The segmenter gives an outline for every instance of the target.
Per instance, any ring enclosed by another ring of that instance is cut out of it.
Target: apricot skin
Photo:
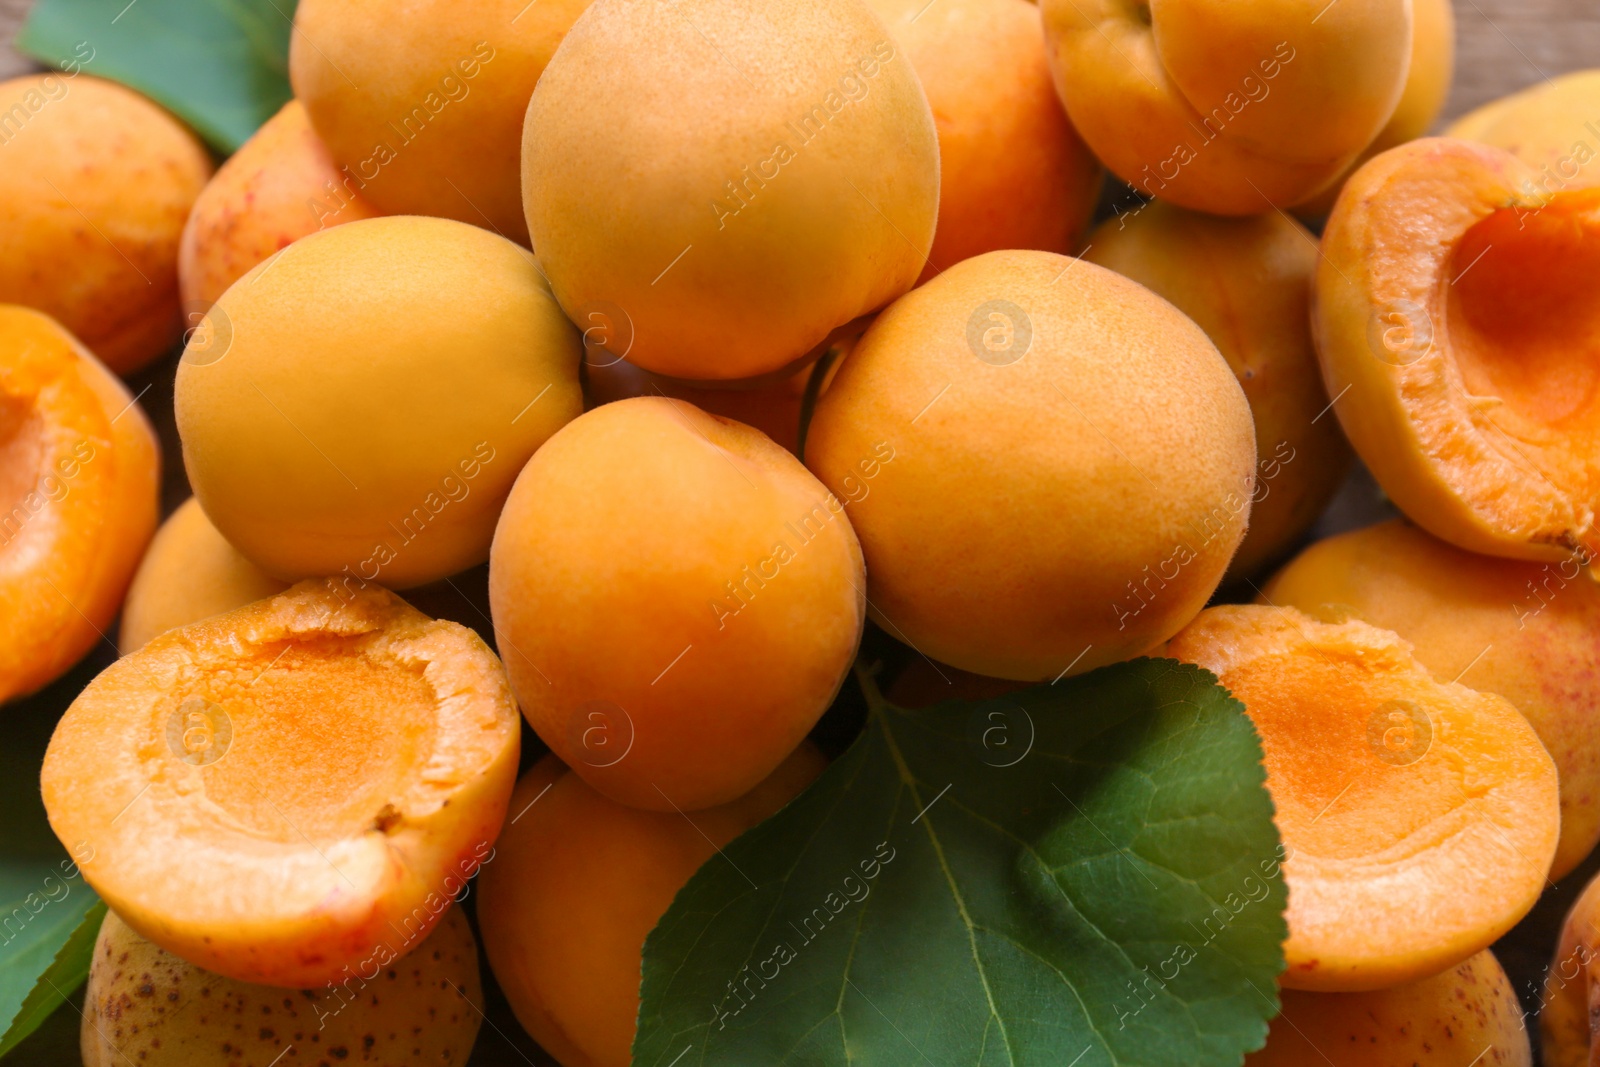
[[[1600,1040],[1593,1005],[1600,992],[1600,879],[1591,880],[1566,917],[1542,989],[1543,1002],[1539,1013],[1544,1067],[1591,1067],[1600,1048]]]
[[[598,407],[553,436],[520,474],[497,527],[490,563],[490,595],[496,632],[522,711],[542,739],[595,789],[621,803],[653,810],[693,810],[731,801],[763,779],[797,746],[835,695],[854,656],[862,633],[864,578],[859,545],[839,502],[790,454],[749,426],[707,415],[683,401],[644,396]]]
[[[269,1067],[277,1058],[392,1065],[465,1062],[480,1027],[481,983],[475,941],[465,915],[453,907],[415,951],[365,977],[353,974],[333,988],[300,992],[242,982],[206,972],[142,938],[110,911],[96,940],[84,1003],[81,1042],[84,1067],[115,1067],[135,1063],[150,1067]]]
[[[1592,667],[1600,658],[1600,587],[1574,562],[1539,564],[1475,555],[1448,545],[1399,519],[1314,543],[1287,565],[1262,589],[1263,602],[1293,607],[1318,616],[1350,616],[1397,633],[1413,645],[1416,658],[1436,676],[1507,697],[1536,729],[1558,768],[1561,799],[1561,837],[1549,877],[1556,881],[1578,866],[1600,840],[1600,752],[1593,743],[1593,714],[1600,701],[1600,683]]]
[[[870,614],[888,633],[934,659],[974,673],[1016,680],[1049,680],[1141,654],[1168,638],[1201,610],[1242,538],[1249,513],[1256,445],[1248,405],[1231,370],[1198,326],[1145,288],[1094,264],[1036,251],[1003,251],[965,260],[884,310],[844,363],[810,423],[806,464],[843,500],[866,553]]]
[[[1445,136],[1496,146],[1516,156],[1535,171],[1535,187],[1546,192],[1600,186],[1600,143],[1590,125],[1600,113],[1600,70],[1587,70],[1560,75],[1488,104],[1454,121],[1445,132]]]
[[[677,813],[640,811],[608,800],[549,755],[520,780],[510,810],[520,814],[507,828],[480,879],[479,915],[490,965],[520,1022],[564,1067],[628,1067],[638,1011],[643,942],[682,887],[702,864],[715,861],[719,849],[787,804],[821,773],[825,760],[808,742],[747,794],[728,803],[694,813],[692,824]]]
[[[0,456],[0,614],[0,703],[34,691],[58,677],[91,650],[110,626],[159,517],[160,450],[153,428],[125,386],[54,320],[32,309],[0,304]]]

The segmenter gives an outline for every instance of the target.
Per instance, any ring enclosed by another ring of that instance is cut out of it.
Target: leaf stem
[[[890,705],[878,686],[873,668],[864,662],[858,657],[853,666],[853,670],[871,713],[879,712]]]

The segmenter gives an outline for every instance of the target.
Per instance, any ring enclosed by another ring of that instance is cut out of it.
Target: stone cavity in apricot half
[[[1373,159],[1348,180],[1325,229],[1316,285],[1315,330],[1325,381],[1346,434],[1386,492],[1414,522],[1464,549],[1508,557],[1556,561],[1575,551],[1592,557],[1600,548],[1594,513],[1600,501],[1600,309],[1593,283],[1600,274],[1600,189],[1542,192],[1530,167],[1494,147],[1434,138],[1405,144]]]
[[[60,720],[45,756],[41,789],[52,827],[76,857],[86,880],[136,932],[199,967],[245,982],[301,988],[318,986],[402,956],[422,940],[491,852],[516,777],[519,721],[503,669],[478,636],[454,623],[432,621],[384,589],[308,580],[273,598],[166,633],[109,667],[82,692]]]
[[[1433,679],[1398,635],[1360,622],[1326,623],[1287,607],[1226,606],[1207,609],[1169,644],[1168,655],[1209,668],[1242,703],[1261,735],[1267,779],[1286,856],[1284,871],[1289,889],[1287,969],[1280,981],[1287,988],[1331,992],[1371,991],[1435,974],[1486,948],[1527,913],[1539,896],[1557,843],[1559,817],[1555,765],[1527,720],[1504,698]]]

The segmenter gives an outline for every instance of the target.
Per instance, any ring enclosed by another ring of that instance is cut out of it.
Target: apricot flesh
[[[0,703],[31,692],[57,678],[104,638],[158,520],[160,448],[150,423],[124,385],[60,325],[36,310],[0,303],[0,559]]]
[[[490,594],[495,630],[522,712],[543,740],[596,790],[621,803],[653,810],[692,810],[732,801],[767,776],[800,742],[834,697],[856,653],[864,621],[862,556],[843,506],[791,455],[756,430],[663,397],[641,397],[604,405],[570,423],[537,452],[517,480],[496,530],[490,565]]]
[[[607,799],[549,755],[519,781],[510,810],[514,817],[499,842],[495,862],[486,866],[480,881],[479,916],[490,966],[521,1024],[565,1067],[628,1067],[638,1011],[644,941],[681,888],[703,864],[717,861],[718,850],[786,805],[820,774],[826,762],[810,743],[802,745],[749,793],[725,804],[686,815],[636,810]]]
[[[1544,1067],[1591,1067],[1600,1048],[1600,1036],[1593,1006],[1600,993],[1600,879],[1591,880],[1566,917],[1551,962],[1545,974],[1539,1013]]]
[[[1557,881],[1579,865],[1600,839],[1600,752],[1594,744],[1593,710],[1600,702],[1600,683],[1592,668],[1600,656],[1600,588],[1574,560],[1545,565],[1477,555],[1455,548],[1402,521],[1395,520],[1316,542],[1285,566],[1262,590],[1262,600],[1326,618],[1351,617],[1394,631],[1411,643],[1417,660],[1434,675],[1506,697],[1526,716],[1551,754],[1560,775],[1561,836],[1549,877]]]
[[[1600,123],[1600,70],[1586,70],[1559,75],[1486,105],[1457,119],[1444,133],[1448,137],[1493,145],[1509,152],[1534,169],[1534,190],[1544,192],[1600,186]]]
[[[1283,987],[1326,992],[1376,990],[1434,974],[1481,951],[1516,923],[1539,898],[1557,844],[1559,816],[1555,765],[1526,719],[1505,698],[1432,678],[1400,636],[1358,621],[1326,624],[1291,608],[1246,605],[1209,608],[1168,645],[1167,655],[1208,668],[1241,701],[1262,738],[1269,791],[1286,855],[1284,870],[1289,892]]]
[[[330,988],[300,992],[242,982],[205,971],[147,941],[109,911],[96,940],[84,1002],[81,1043],[84,1067],[114,1067],[134,1063],[150,1067],[213,1067],[220,1062],[241,1067],[267,1067],[278,1060],[382,1064],[465,1063],[480,1026],[481,983],[475,939],[462,911],[451,907],[434,930],[403,958],[370,964],[360,974],[352,972]]]
[[[303,582],[279,596],[166,633],[114,663],[83,691],[63,716],[45,754],[41,788],[52,828],[74,853],[93,852],[79,865],[88,883],[141,936],[200,967],[241,981],[299,988],[335,983],[381,954],[397,956],[427,933],[492,849],[515,778],[520,738],[516,713],[501,665],[476,635],[458,624],[430,620],[387,591],[325,582]]]

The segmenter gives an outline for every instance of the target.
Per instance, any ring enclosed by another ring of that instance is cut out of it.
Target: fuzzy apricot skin
[[[1314,993],[1291,990],[1282,991],[1282,1011],[1272,1022],[1266,1048],[1246,1057],[1245,1067],[1306,1067],[1310,1064],[1352,1067],[1532,1067],[1532,1053],[1519,1002],[1510,981],[1492,952],[1485,950],[1440,974],[1383,990],[1360,993]]]
[[[162,354],[180,337],[181,324],[177,274],[178,244],[189,211],[212,172],[210,157],[193,135],[166,111],[122,85],[81,74],[73,76],[53,72],[0,81],[0,111],[8,120],[0,135],[6,163],[0,169],[0,302],[34,307],[58,320],[114,372],[125,375]]]
[[[480,881],[479,916],[490,965],[516,1016],[533,1037],[565,1067],[628,1067],[638,1011],[643,944],[684,883],[725,845],[787,804],[820,774],[826,761],[806,742],[745,796],[695,814],[692,825],[677,813],[642,811],[617,804],[592,789],[551,755],[537,764],[519,781],[511,809],[523,813],[499,840],[494,863],[486,865]]]
[[[806,443],[806,463],[847,507],[867,558],[869,613],[890,634],[936,660],[979,674],[1024,681],[1049,680],[1145,653],[1191,620],[1215,588],[1243,536],[1249,514],[1256,443],[1248,404],[1229,367],[1199,327],[1150,291],[1100,266],[1043,252],[1002,251],[965,260],[884,310],[844,363],[812,419]]]
[[[908,57],[868,8],[856,0],[772,0],[755,20],[738,0],[599,0],[577,21],[532,95],[523,129],[522,188],[529,229],[557,299],[576,322],[599,308],[616,309],[632,323],[631,362],[650,372],[686,379],[744,379],[781,371],[805,357],[832,329],[888,303],[915,284],[932,243],[939,199],[939,151],[933,117]],[[685,126],[683,106],[692,99],[699,119]],[[762,80],[759,70],[784,72]]]
[[[31,692],[60,676],[92,648],[111,625],[139,561],[156,528],[159,512],[160,448],[150,423],[125,386],[58,323],[29,308],[0,304],[0,674],[0,703]]]
[[[166,633],[108,667],[79,695],[58,724],[44,758],[40,787],[52,827],[76,857],[86,881],[140,935],[196,965],[241,981],[297,989],[336,983],[402,955],[429,931],[490,855],[515,780],[521,732],[502,666],[477,636],[458,624],[430,620],[384,589],[355,590],[330,580],[301,583],[279,596]],[[98,788],[81,788],[87,774]]]
[[[83,1067],[115,1067],[135,1063],[150,1067],[215,1067],[217,1063],[270,1065],[276,1057],[293,1058],[292,1048],[336,1062],[387,1064],[465,1063],[480,1026],[481,985],[476,943],[463,912],[451,907],[434,931],[404,958],[342,979],[335,987],[299,992],[241,982],[207,972],[147,941],[109,911],[96,939],[84,1003],[81,1040]]]
[[[1157,201],[1127,217],[1107,221],[1092,234],[1084,258],[1137,281],[1174,304],[1204,329],[1233,370],[1251,407],[1259,455],[1249,528],[1227,572],[1230,578],[1249,577],[1278,558],[1311,527],[1343,481],[1351,453],[1328,407],[1310,331],[1310,299],[1317,258],[1316,238],[1297,223],[1278,212],[1240,218],[1206,216]]]
[[[1143,192],[1195,210],[1224,215],[1251,214],[1300,202],[1332,181],[1378,134],[1399,102],[1406,78],[1412,33],[1411,0],[1367,0],[1330,7],[1312,0],[1139,0],[1044,0],[1040,3],[1056,86],[1077,131],[1113,172]]]
[[[555,304],[530,252],[484,230],[444,219],[397,215],[347,224],[307,236],[258,266],[220,299],[190,342],[177,374],[175,405],[187,470],[200,504],[224,537],[264,571],[285,581],[329,574],[403,589],[441,579],[485,560],[499,510],[522,464],[554,431],[581,412],[579,334]]]
[[[527,246],[519,176],[519,137],[528,100],[551,57],[589,0],[543,0],[531,6],[524,0],[418,0],[408,4],[402,17],[384,0],[306,0],[297,8],[290,48],[290,78],[296,95],[349,185],[382,213],[433,215],[484,227]]]
[[[299,101],[291,100],[251,136],[218,170],[196,200],[183,231],[178,262],[180,289],[188,325],[199,325],[198,319],[236,279],[295,240],[319,230],[381,214],[347,183],[311,126]]]
[[[551,438],[519,476],[497,527],[490,565],[490,595],[495,629],[523,714],[552,750],[597,790],[621,803],[652,810],[692,810],[728,802],[748,791],[793,751],[833,699],[856,652],[864,623],[862,553],[841,504],[793,456],[751,427],[705,414],[683,401],[645,396],[596,407]]]
[[[1488,104],[1456,120],[1445,130],[1445,136],[1496,146],[1516,156],[1536,172],[1536,185],[1545,192],[1600,186],[1600,125],[1595,122],[1600,113],[1600,70],[1587,70],[1560,75]]]
[[[1600,877],[1589,883],[1566,917],[1550,966],[1546,970],[1539,1014],[1544,1067],[1591,1067],[1600,1051],[1600,1024],[1592,1008],[1600,992]]]
[[[1210,669],[1243,705],[1261,736],[1267,780],[1286,857],[1283,868],[1289,892],[1283,987],[1320,992],[1370,992],[1435,974],[1486,948],[1531,909],[1543,887],[1559,834],[1556,767],[1528,721],[1504,698],[1432,678],[1400,636],[1359,621],[1327,624],[1292,608],[1245,605],[1209,608],[1168,644],[1167,655]]]
[[[1600,702],[1600,685],[1592,666],[1600,660],[1600,586],[1573,560],[1544,565],[1482,556],[1457,549],[1398,519],[1319,541],[1291,561],[1262,589],[1263,602],[1293,607],[1321,617],[1354,617],[1397,633],[1413,645],[1416,657],[1433,675],[1506,697],[1523,713],[1540,736],[1558,768],[1561,799],[1561,838],[1549,876],[1557,881],[1578,866],[1600,840],[1600,752],[1593,743],[1593,715]]]
[[[953,0],[929,7],[924,0],[872,0],[870,5],[902,46],[927,95],[938,132],[940,160],[939,212],[932,249],[918,284],[960,261],[993,250],[1025,248],[1064,253],[1075,251],[1088,224],[1103,181],[1103,170],[1071,125],[1054,90],[1044,49],[1039,9],[1027,0]]]

